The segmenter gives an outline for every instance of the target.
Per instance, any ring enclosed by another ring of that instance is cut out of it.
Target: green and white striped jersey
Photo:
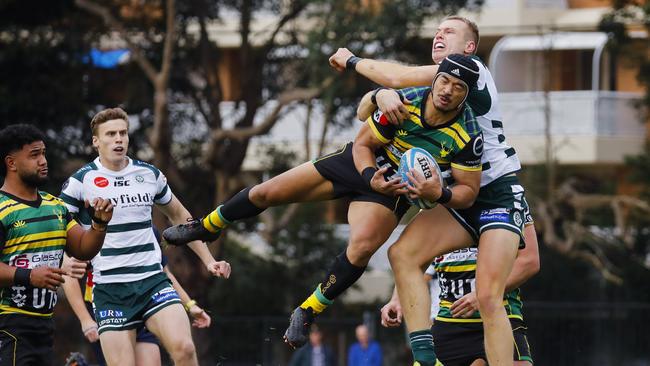
[[[85,165],[69,178],[64,185],[60,197],[84,227],[89,227],[91,223],[89,211],[84,207],[84,200],[90,201],[97,197],[110,199],[114,206],[114,213],[109,225],[103,246],[99,254],[92,260],[93,270],[93,281],[98,284],[131,282],[144,279],[162,271],[161,260],[161,251],[154,234],[152,226],[152,208],[154,204],[165,205],[171,201],[172,193],[163,174],[154,166],[145,162],[129,159],[128,165],[120,171],[112,171],[102,166],[100,161],[98,157],[92,162]]]

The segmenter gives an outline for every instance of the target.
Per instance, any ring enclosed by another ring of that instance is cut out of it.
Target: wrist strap
[[[374,175],[377,170],[375,167],[367,167],[362,171],[361,175],[364,181],[367,185],[369,187],[371,186],[370,183]]]
[[[30,285],[30,281],[31,269],[20,268],[16,268],[14,276],[14,284],[19,285],[28,286]]]
[[[186,303],[183,305],[187,313],[188,312],[189,312],[192,306],[196,305],[197,302],[196,301],[192,299],[193,300],[190,300]]]
[[[356,71],[356,66],[362,59],[362,58],[355,56],[351,56],[346,62],[346,69]]]
[[[101,232],[106,232],[107,230],[107,225],[105,224],[98,223],[98,222],[93,220],[91,224],[91,228],[96,231]]]
[[[371,100],[372,104],[377,105],[376,97],[379,91],[388,88],[382,87],[378,87],[380,88],[375,89],[371,95]]]
[[[452,192],[449,188],[443,187],[442,186],[442,191],[441,195],[436,202],[443,204],[447,203],[451,200],[452,196]]]
[[[103,220],[95,216],[95,211],[93,207],[91,205],[88,209],[92,221],[97,223],[100,224],[104,225],[108,224],[108,221]]]

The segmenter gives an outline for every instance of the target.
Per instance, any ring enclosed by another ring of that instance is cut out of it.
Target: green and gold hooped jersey
[[[475,290],[476,272],[477,248],[464,248],[436,258],[432,265],[437,273],[439,278],[440,294],[440,302],[439,311],[434,320],[449,322],[482,322],[479,311],[477,311],[468,318],[452,318],[450,307],[453,303],[467,294]],[[509,318],[513,318],[523,320],[522,311],[523,304],[520,295],[520,290],[516,289],[507,293],[504,297],[503,303]]]
[[[76,225],[64,203],[59,199],[45,192],[39,192],[39,199],[35,201],[26,201],[4,192],[0,191],[0,253],[2,262],[14,267],[32,269],[43,266],[60,268],[67,240],[67,232]],[[51,316],[57,300],[56,292],[46,289],[20,285],[13,285],[1,288],[0,297],[0,314],[15,313],[47,317]]]
[[[483,152],[483,146],[482,133],[471,108],[466,105],[454,118],[443,124],[433,127],[425,123],[425,109],[427,99],[432,89],[428,87],[402,89],[397,91],[411,101],[411,105],[406,106],[410,114],[408,119],[404,120],[399,127],[392,125],[381,111],[377,110],[368,118],[367,122],[377,138],[385,144],[382,148],[376,151],[378,166],[382,167],[388,164],[397,171],[401,156],[406,150],[417,147],[427,150],[436,160],[440,167],[443,177],[448,184],[452,184],[451,167],[468,171],[481,171],[481,159]]]

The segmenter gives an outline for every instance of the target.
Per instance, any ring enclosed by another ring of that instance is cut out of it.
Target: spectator
[[[356,337],[358,341],[351,346],[350,347],[348,355],[348,366],[382,366],[382,352],[379,343],[373,340],[370,340],[368,327],[363,324],[356,327]]]
[[[336,366],[337,364],[334,354],[330,347],[322,343],[323,339],[323,335],[319,328],[315,325],[312,325],[310,329],[309,338],[309,343],[296,351],[293,355],[288,366]]]

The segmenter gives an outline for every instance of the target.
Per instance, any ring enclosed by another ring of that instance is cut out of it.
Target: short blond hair
[[[444,21],[449,20],[457,20],[462,22],[466,24],[470,31],[470,35],[471,39],[476,44],[474,53],[476,53],[480,39],[478,26],[475,22],[465,17],[457,15],[450,15],[441,20]]]
[[[90,123],[91,130],[93,135],[96,136],[98,126],[108,121],[113,120],[122,119],[129,125],[128,115],[124,110],[118,107],[119,108],[111,108],[105,109],[97,113],[92,119]]]

